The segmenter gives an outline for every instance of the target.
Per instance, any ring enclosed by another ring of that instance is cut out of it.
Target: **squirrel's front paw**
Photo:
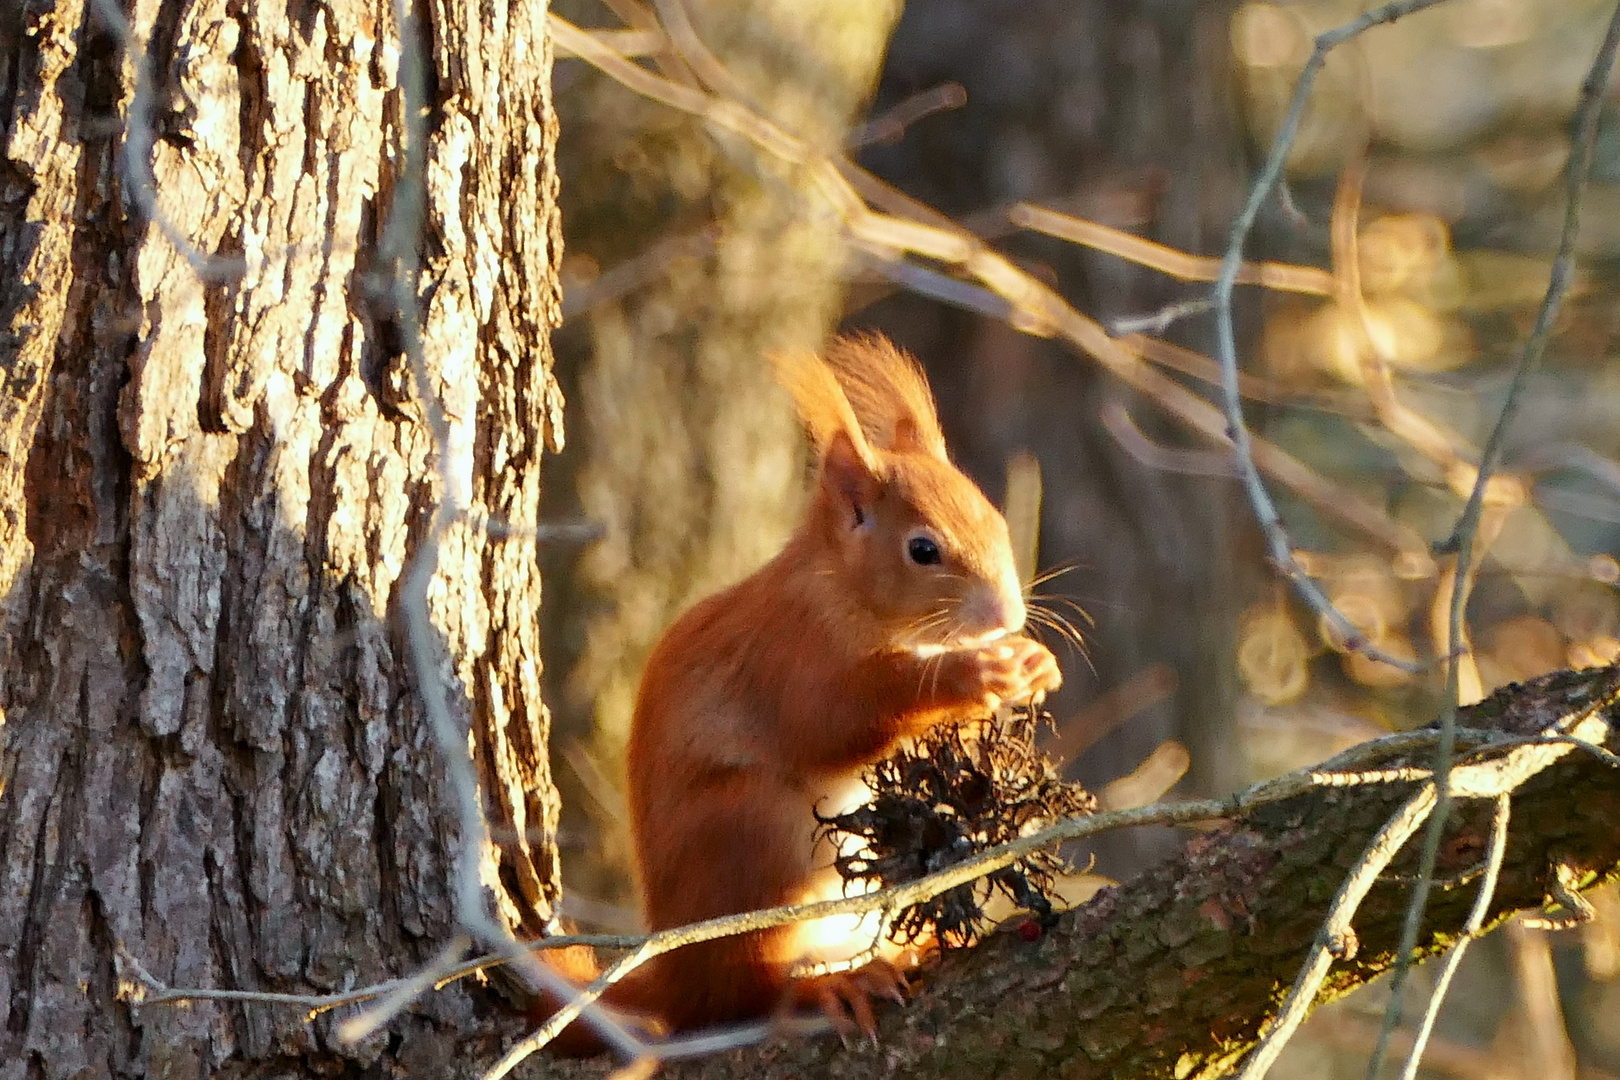
[[[1054,690],[1061,685],[1062,677],[1055,657],[1047,647],[1029,638],[1018,636],[977,650],[971,654],[971,677],[976,684],[974,696],[992,710],[1004,702],[1025,702],[1033,699],[1035,695]]]

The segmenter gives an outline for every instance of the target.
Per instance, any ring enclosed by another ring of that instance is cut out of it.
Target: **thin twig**
[[[906,252],[952,266],[1007,302],[995,313],[1021,332],[1043,335],[1060,334],[1076,351],[1091,356],[1122,381],[1152,398],[1169,414],[1205,438],[1223,446],[1230,442],[1229,424],[1217,407],[1146,365],[1093,320],[1078,312],[1052,289],[943,215],[901,195],[906,206],[918,208],[913,218],[877,213],[867,207],[867,193],[886,186],[845,159],[828,156],[741,105],[673,82],[639,66],[554,13],[548,17],[555,38],[603,72],[639,94],[700,117],[712,125],[741,136],[787,164],[805,169],[844,225],[851,245],[877,263],[898,263]],[[1409,528],[1390,521],[1382,510],[1347,493],[1318,503],[1321,479],[1315,471],[1266,441],[1250,438],[1251,455],[1259,467],[1324,510],[1404,553],[1425,547]]]
[[[1124,405],[1116,401],[1105,404],[1098,414],[1102,425],[1131,457],[1150,469],[1186,475],[1236,479],[1238,475],[1237,467],[1230,455],[1209,451],[1167,447],[1153,441],[1137,427]]]
[[[967,103],[967,93],[960,83],[949,82],[911,95],[876,117],[854,128],[845,139],[845,145],[852,149],[877,144],[890,144],[900,140],[908,127],[930,116],[960,108]]]
[[[233,280],[243,274],[245,263],[240,256],[221,256],[201,251],[166,215],[159,204],[152,156],[156,142],[153,78],[145,43],[138,40],[124,14],[113,0],[93,0],[96,14],[119,42],[134,73],[133,86],[124,124],[123,171],[126,192],[148,221],[155,225],[177,253],[181,255],[200,279],[215,283]]]
[[[1361,903],[1390,862],[1433,810],[1435,795],[1434,785],[1426,782],[1379,831],[1336,894],[1308,958],[1270,1028],[1246,1060],[1237,1080],[1261,1080],[1311,1009],[1335,957],[1354,953],[1352,920]]]
[[[1004,297],[995,292],[940,272],[904,260],[865,253],[865,262],[885,278],[917,294],[1001,321],[1010,321],[1013,311],[1011,303]]]
[[[1429,602],[1431,641],[1449,643],[1448,661],[1457,672],[1458,692],[1454,697],[1459,703],[1479,700],[1484,692],[1473,650],[1472,637],[1466,621],[1460,623],[1455,631],[1451,627],[1451,605],[1460,592],[1466,609],[1466,599],[1474,587],[1482,559],[1464,567],[1454,554],[1443,554],[1438,563],[1440,570],[1437,586]],[[1488,501],[1470,545],[1480,552],[1489,551],[1502,532],[1511,508]]]
[[[297,994],[263,991],[199,988],[177,989],[170,986],[150,972],[144,964],[120,941],[115,944],[115,961],[121,976],[126,966],[132,970],[141,989],[121,991],[121,998],[139,1007],[182,1003],[197,1000],[210,1000],[295,1006],[307,1010],[306,1019],[311,1020],[321,1013],[331,1009],[380,997],[409,979],[397,979],[338,994]]]
[[[1542,353],[1572,277],[1582,198],[1591,166],[1601,106],[1620,43],[1620,5],[1616,6],[1593,64],[1583,82],[1565,178],[1566,209],[1560,242],[1552,265],[1549,284],[1511,382],[1503,407],[1484,449],[1473,488],[1446,547],[1455,554],[1457,565],[1452,592],[1447,642],[1448,654],[1461,642],[1469,573],[1489,480],[1501,458],[1506,432],[1518,408],[1523,388]],[[1446,664],[1446,692],[1441,716],[1435,766],[1438,788],[1437,810],[1426,835],[1419,867],[1419,878],[1403,928],[1381,1036],[1367,1072],[1368,1080],[1378,1080],[1390,1034],[1399,1022],[1402,992],[1429,895],[1429,886],[1449,813],[1449,777],[1455,748],[1454,741],[1461,664],[1454,662]]]
[[[1351,329],[1363,386],[1383,427],[1439,467],[1456,490],[1463,491],[1475,481],[1475,470],[1459,450],[1460,438],[1399,401],[1389,361],[1372,330],[1372,314],[1361,286],[1359,239],[1359,216],[1367,162],[1364,142],[1361,150],[1351,155],[1343,170],[1334,201],[1331,223],[1335,303]]]
[[[635,291],[668,271],[680,259],[703,259],[713,253],[720,238],[721,230],[717,224],[712,223],[692,232],[666,237],[635,256],[615,265],[592,280],[566,290],[562,314],[564,323],[600,305]]]
[[[1216,282],[1219,277],[1223,261],[1212,257],[1195,256],[1122,230],[1029,203],[1018,203],[1008,211],[1008,217],[1015,225],[1123,258],[1180,280],[1191,282]],[[1333,296],[1334,274],[1316,267],[1272,262],[1244,262],[1239,266],[1237,284],[1253,284],[1275,290],[1321,296]]]
[[[631,28],[620,30],[590,30],[586,32],[612,50],[628,57],[650,56],[670,47],[669,39],[658,29]],[[574,54],[559,45],[557,52],[559,58],[569,57]]]
[[[1162,334],[1178,321],[1210,311],[1214,305],[1209,299],[1202,297],[1168,304],[1155,311],[1140,316],[1115,318],[1109,322],[1107,327],[1111,336],[1120,337],[1133,334]]]
[[[769,121],[751,112],[743,105],[718,98],[702,90],[679,84],[644,68],[595,37],[554,13],[549,13],[548,24],[554,41],[612,78],[645,97],[698,116],[724,129],[746,137],[787,161],[803,164],[807,154],[801,144]]]
[[[1295,229],[1301,231],[1309,227],[1310,223],[1309,217],[1299,207],[1293,196],[1292,188],[1286,177],[1281,177],[1276,186],[1276,190],[1279,206],[1288,222]]]
[[[1515,455],[1515,466],[1528,471],[1542,471],[1558,469],[1579,470],[1608,489],[1611,493],[1620,495],[1620,463],[1584,445],[1552,442]]]
[[[1058,724],[1055,736],[1048,747],[1048,755],[1057,762],[1072,761],[1115,729],[1169,698],[1178,688],[1178,680],[1173,667],[1165,663],[1158,663],[1137,672],[1121,683],[1110,688],[1073,715]]]
[[[1359,422],[1376,419],[1376,413],[1357,395],[1344,392],[1297,392],[1249,373],[1240,373],[1239,390],[1245,398],[1285,407],[1305,408],[1340,415]],[[1220,387],[1222,374],[1218,363],[1202,353],[1158,338],[1140,334],[1130,334],[1121,339],[1124,344],[1154,364],[1180,372],[1208,385]],[[1404,541],[1411,548],[1423,547],[1414,533]]]
[[[1401,1080],[1414,1080],[1450,984],[1470,943],[1480,934],[1492,903],[1505,854],[1511,807],[1511,795],[1504,794],[1496,798],[1485,871],[1473,906],[1458,939],[1446,958],[1402,1070]]]
[[[722,97],[743,104],[758,112],[757,102],[702,41],[691,22],[684,0],[653,0],[661,26],[678,56],[707,88]]]
[[[356,1043],[366,1038],[385,1024],[419,994],[438,985],[443,974],[452,969],[471,944],[471,940],[465,933],[457,933],[445,946],[432,961],[407,978],[394,981],[375,1007],[345,1019],[338,1027],[338,1038],[344,1042]]]
[[[1371,28],[1433,5],[1443,0],[1396,0],[1316,37],[1313,52],[1297,79],[1289,109],[1273,141],[1268,157],[1235,222],[1214,290],[1216,309],[1216,357],[1222,368],[1227,433],[1235,448],[1247,494],[1274,564],[1305,602],[1325,620],[1344,647],[1407,672],[1417,673],[1422,666],[1378,651],[1336,607],[1318,584],[1306,574],[1294,558],[1292,546],[1276,506],[1255,462],[1254,437],[1245,423],[1238,379],[1238,363],[1233,307],[1234,289],[1243,265],[1243,247],[1261,209],[1281,177],[1316,79],[1331,50]]]
[[[1466,763],[1471,761],[1481,750],[1520,745],[1569,745],[1586,753],[1609,767],[1620,769],[1620,755],[1615,754],[1588,740],[1557,734],[1544,734],[1536,736],[1525,736],[1493,741],[1489,746],[1476,749],[1463,757],[1462,761]]]
[[[1566,859],[1557,857],[1551,866],[1552,876],[1548,884],[1548,895],[1552,903],[1545,907],[1540,914],[1521,917],[1520,922],[1524,928],[1546,930],[1564,930],[1591,922],[1596,916],[1596,908],[1578,893],[1581,871]],[[1555,915],[1551,909],[1555,907],[1565,913],[1561,916]]]
[[[418,244],[425,222],[427,113],[426,68],[414,18],[405,0],[395,0],[395,16],[401,41],[399,67],[403,145],[392,210],[379,244],[383,265],[391,270],[388,285],[415,384],[435,447],[441,489],[425,536],[402,581],[401,602],[418,699],[429,722],[455,802],[461,846],[456,858],[454,903],[457,923],[474,939],[505,954],[536,987],[565,998],[573,988],[567,980],[538,961],[488,910],[482,878],[482,861],[491,843],[469,752],[467,733],[451,716],[427,599],[438,564],[440,538],[463,514],[470,496],[452,462],[450,425],[427,370],[418,297]],[[592,1009],[582,1018],[605,1042],[631,1059],[645,1054],[645,1044],[600,1009]],[[366,1023],[376,1026],[390,1018],[390,1011],[378,1008]],[[390,998],[401,1009],[409,998]]]

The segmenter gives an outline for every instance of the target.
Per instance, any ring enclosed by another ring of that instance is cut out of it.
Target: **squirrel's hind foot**
[[[875,1043],[877,1027],[872,1005],[872,998],[882,997],[904,1005],[909,987],[906,979],[898,967],[884,959],[874,959],[853,970],[824,974],[798,980],[790,990],[789,1000],[792,1005],[807,1005],[819,1009],[846,1043],[859,1032]]]

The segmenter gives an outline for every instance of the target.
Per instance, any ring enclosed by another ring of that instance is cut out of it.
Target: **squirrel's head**
[[[808,354],[778,359],[777,368],[819,453],[821,465],[808,527],[824,548],[828,564],[818,569],[830,576],[844,598],[875,620],[895,645],[923,651],[987,643],[1022,629],[1027,616],[1006,522],[977,486],[949,461],[929,388],[916,362],[881,337],[835,340],[824,360]]]

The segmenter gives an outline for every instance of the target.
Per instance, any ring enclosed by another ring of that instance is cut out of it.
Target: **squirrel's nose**
[[[960,614],[961,622],[969,636],[977,637],[1002,632],[1012,635],[1022,629],[1026,620],[1026,607],[1016,581],[985,583],[971,593],[965,601]]]

